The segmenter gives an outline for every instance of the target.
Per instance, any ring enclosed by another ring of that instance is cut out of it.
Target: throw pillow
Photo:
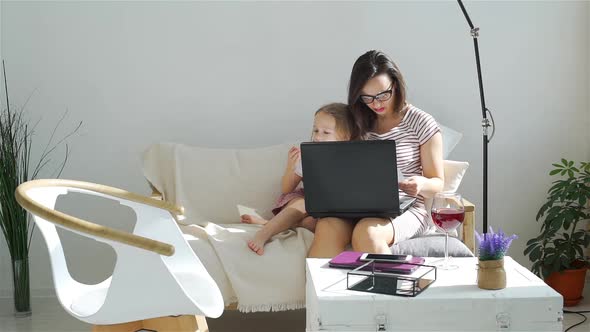
[[[425,257],[444,257],[444,244],[445,240],[444,235],[438,234],[432,234],[410,239],[397,243],[391,247],[392,254],[396,254],[411,255]],[[473,253],[467,248],[463,242],[453,237],[449,237],[448,250],[449,256],[456,257],[474,257]]]
[[[456,192],[459,187],[463,177],[466,171],[469,166],[469,163],[460,161],[444,160],[444,175],[445,179],[443,187],[443,192]],[[438,231],[438,229],[434,227],[434,225],[431,219],[430,212],[432,205],[433,198],[427,198],[425,201],[425,205],[428,216],[429,222],[433,229],[434,230]],[[448,233],[453,236],[456,236],[456,231]]]
[[[443,141],[443,159],[446,159],[461,139],[462,138],[462,134],[458,132],[439,123],[441,130]]]

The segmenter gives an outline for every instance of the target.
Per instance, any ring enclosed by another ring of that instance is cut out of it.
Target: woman
[[[358,135],[367,140],[396,140],[397,166],[406,179],[399,183],[400,195],[416,196],[418,199],[410,209],[398,217],[388,219],[371,217],[358,220],[349,220],[329,217],[320,219],[316,225],[315,236],[309,252],[309,257],[334,257],[343,251],[350,242],[354,251],[374,253],[390,253],[390,245],[424,233],[429,229],[427,214],[424,203],[424,197],[430,197],[442,190],[444,179],[442,153],[442,136],[438,125],[432,116],[406,102],[406,93],[404,79],[396,64],[383,52],[372,50],[359,57],[353,67],[350,78],[348,99]]]

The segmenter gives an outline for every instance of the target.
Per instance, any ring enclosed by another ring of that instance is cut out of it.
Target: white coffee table
[[[479,289],[476,282],[477,272],[477,258],[453,258],[453,263],[459,265],[459,269],[449,271],[437,270],[437,281],[415,297],[403,297],[346,290],[346,275],[348,270],[328,268],[328,259],[307,259],[306,306],[306,331],[481,331],[562,331],[563,307],[563,298],[535,275],[509,257],[505,257],[505,269],[507,273],[507,285],[505,289],[493,291]],[[427,258],[425,263],[430,264],[440,258]]]

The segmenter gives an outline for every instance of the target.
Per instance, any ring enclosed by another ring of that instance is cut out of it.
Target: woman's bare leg
[[[252,239],[248,243],[248,247],[259,255],[263,255],[264,251],[264,245],[269,241],[271,237],[283,231],[293,227],[308,215],[305,210],[304,199],[302,198],[295,198],[288,203],[283,209],[259,230],[256,233]]]
[[[390,254],[391,252],[389,246],[394,242],[394,231],[390,220],[381,218],[362,218],[356,225],[352,233],[352,246],[354,251],[373,253],[379,253]]]
[[[337,218],[322,218],[317,223],[315,230],[315,235],[312,244],[308,253],[308,257],[315,258],[331,258],[339,254],[344,251],[346,247],[351,241],[354,224],[349,220]]]
[[[315,230],[317,223],[318,219],[314,217],[310,216],[308,216],[304,218],[297,224],[297,227],[302,227],[307,229],[311,231],[311,232],[315,232]]]

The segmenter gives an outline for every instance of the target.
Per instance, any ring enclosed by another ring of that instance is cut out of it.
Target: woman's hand
[[[288,153],[288,160],[287,167],[290,171],[294,171],[300,157],[300,150],[298,147],[292,146]]]
[[[426,182],[426,178],[425,178],[421,176],[412,176],[407,178],[400,182],[399,183],[399,188],[410,196],[411,196],[415,197],[419,195],[424,186]]]

